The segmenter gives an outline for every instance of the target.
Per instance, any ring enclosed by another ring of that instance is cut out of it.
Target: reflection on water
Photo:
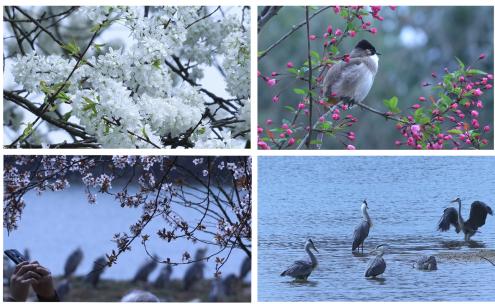
[[[479,257],[481,251],[495,260],[495,218],[489,215],[485,224],[471,242],[463,242],[464,236],[452,230],[444,233],[437,232],[436,225],[445,208],[453,198],[460,196],[464,202],[462,213],[466,220],[469,216],[469,206],[474,199],[484,201],[494,208],[493,194],[495,190],[495,159],[485,157],[469,158],[419,157],[261,157],[259,161],[259,201],[258,296],[260,301],[489,301],[495,298],[495,267]],[[310,236],[320,252],[316,254],[319,264],[309,278],[309,284],[291,283],[279,274],[294,261],[306,257],[303,244]],[[353,229],[361,220],[360,206],[363,199],[367,199],[373,224],[364,246],[364,253],[351,253]],[[369,252],[382,243],[390,245],[384,256],[387,266],[385,273],[377,279],[365,279],[364,274],[368,264],[376,256]],[[438,271],[420,271],[413,268],[414,261],[423,255],[436,255],[438,264]]]

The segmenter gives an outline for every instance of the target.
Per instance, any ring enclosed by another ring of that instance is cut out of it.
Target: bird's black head
[[[375,54],[380,55],[380,53],[378,53],[373,45],[368,41],[363,39],[364,40],[359,41],[357,45],[355,47],[356,49],[360,49],[364,51],[370,55],[368,56],[371,56]]]
[[[363,202],[363,205],[364,203],[367,207],[368,206],[366,198]]]

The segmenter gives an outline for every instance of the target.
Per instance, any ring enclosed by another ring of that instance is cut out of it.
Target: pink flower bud
[[[422,102],[426,101],[426,98],[422,96],[421,96],[417,99]]]
[[[333,31],[332,25],[328,25],[327,29],[327,33],[330,34],[332,34],[332,29]]]
[[[485,58],[487,56],[483,53],[480,54],[478,59],[481,60]]]
[[[257,129],[258,134],[261,134],[263,132],[263,128],[259,127]]]
[[[477,119],[473,119],[471,123],[471,125],[474,127],[472,128],[478,129],[480,127],[479,123]]]
[[[288,142],[288,146],[292,146],[295,142],[295,139],[294,138],[290,138]]]
[[[301,103],[298,104],[298,109],[301,110],[305,108],[305,104],[301,102]]]
[[[471,111],[471,116],[475,117],[475,118],[479,116],[479,115],[478,111],[474,110]]]
[[[371,28],[370,31],[372,34],[376,34],[377,33],[377,29],[375,28]]]
[[[350,30],[348,33],[350,37],[355,37],[356,33],[354,30]]]
[[[483,131],[487,133],[490,132],[490,126],[489,125],[485,125],[483,128]]]
[[[411,108],[416,109],[418,109],[422,106],[418,104],[415,104],[411,106],[413,107]]]
[[[483,109],[483,102],[480,100],[479,99],[476,103],[476,107],[481,109],[482,107]]]
[[[272,100],[274,103],[278,103],[279,101],[279,96],[277,95],[275,96],[273,96]]]
[[[421,129],[421,127],[419,125],[415,124],[416,125],[412,125],[411,128],[411,132],[416,135],[417,134],[419,134]]]
[[[309,40],[316,40],[316,36],[314,35],[309,35]]]
[[[322,116],[320,117],[319,118],[319,122],[321,123],[325,122],[325,118]]]
[[[279,136],[281,138],[285,138],[285,133],[280,133]]]
[[[488,144],[488,140],[486,139],[484,139],[481,141],[483,145],[484,145]]]
[[[334,6],[333,9],[336,14],[339,14],[340,12],[340,6]]]
[[[483,93],[478,87],[477,89],[473,91],[473,95],[477,97],[482,95]]]
[[[492,85],[490,84],[486,84],[485,87],[486,90],[488,90],[492,88]]]
[[[335,36],[341,36],[342,35],[342,31],[339,29],[338,28],[335,32]]]
[[[336,121],[340,119],[340,115],[335,113],[336,114],[332,114],[332,119]]]
[[[272,125],[273,121],[271,119],[267,119],[266,121],[266,125]]]
[[[330,42],[331,44],[335,44],[337,40],[335,39],[337,38],[333,37]]]
[[[348,145],[347,146],[347,150],[355,150],[356,149],[355,146],[354,146],[350,144]]]
[[[290,129],[287,129],[286,132],[288,135],[292,135],[293,133],[294,132]]]
[[[284,123],[281,127],[281,128],[286,130],[290,128],[289,127],[287,123]]]
[[[294,65],[293,64],[290,60],[287,64],[287,68],[293,68]]]
[[[323,37],[326,39],[330,36],[329,35],[328,33],[324,33]]]
[[[271,78],[270,80],[270,77],[267,81],[268,86],[271,87],[275,86],[277,81],[275,80],[277,79]]]
[[[400,140],[396,140],[395,143],[395,145],[400,146],[402,144]]]

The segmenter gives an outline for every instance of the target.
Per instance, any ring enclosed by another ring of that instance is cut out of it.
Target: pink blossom
[[[335,32],[335,36],[339,36],[342,35],[342,31],[339,29],[338,28]]]
[[[481,141],[483,145],[484,145],[488,144],[488,140],[486,139],[484,139]]]
[[[267,119],[266,121],[266,125],[270,125],[274,122],[270,119]]]
[[[460,76],[459,79],[460,82],[464,82],[465,80],[464,76]]]
[[[314,35],[309,35],[309,40],[316,40],[316,36]]]
[[[485,125],[483,128],[483,131],[487,133],[490,132],[490,126],[489,125]]]
[[[335,44],[337,40],[335,39],[337,38],[333,37],[330,42],[331,44]]]
[[[340,6],[334,6],[333,9],[336,14],[339,14],[340,12]]]
[[[422,106],[418,104],[415,104],[411,106],[413,107],[411,108],[416,109],[418,109]]]
[[[418,135],[420,133],[421,127],[418,125],[416,124],[411,126],[411,131],[414,135]]]
[[[479,99],[476,103],[476,107],[481,109],[482,107],[483,109],[483,102],[480,100]]]
[[[258,134],[261,134],[263,132],[263,128],[259,127],[257,129]]]
[[[279,136],[281,138],[285,138],[285,133],[280,133]]]
[[[355,37],[356,33],[354,30],[350,30],[348,33],[350,37]]]
[[[490,84],[486,84],[485,86],[485,90],[486,89],[488,90],[492,88],[492,85]]]
[[[377,33],[377,29],[375,28],[371,28],[370,31],[372,34],[376,34]]]
[[[322,115],[320,118],[319,116],[319,122],[323,123],[324,121],[325,123],[325,119]]]
[[[481,60],[485,58],[487,56],[483,53],[480,54],[478,59]]]
[[[271,87],[275,86],[277,81],[275,80],[277,79],[272,78],[268,78],[267,83],[269,87]]]
[[[289,129],[289,127],[287,123],[285,123],[281,126],[283,130],[284,128],[285,130]]]
[[[479,116],[479,115],[478,111],[474,110],[471,111],[471,116],[475,117],[475,118]]]
[[[260,140],[259,142],[258,140],[258,146],[262,149],[267,150],[271,149],[270,148],[267,144],[266,142]]]
[[[305,108],[305,104],[301,102],[301,103],[298,104],[298,109],[301,110]]]
[[[473,95],[477,97],[482,95],[483,93],[478,87],[477,89],[473,91]]]
[[[277,95],[275,96],[273,96],[272,101],[275,103],[279,102],[279,96]]]
[[[421,96],[417,99],[422,102],[426,101],[426,98],[422,96]]]
[[[329,35],[328,33],[324,33],[323,37],[326,39],[330,36]],[[326,43],[326,42],[325,41],[325,43]]]
[[[293,133],[294,132],[290,129],[287,129],[286,132],[288,135],[292,135]]]
[[[330,34],[332,33],[332,29],[333,31],[332,25],[328,25],[327,29],[327,33]]]
[[[349,144],[348,146],[347,144],[347,150],[355,150],[356,149],[354,145]]]
[[[487,74],[487,78],[491,80],[493,80],[493,74]]]
[[[473,127],[473,128],[478,129],[480,127],[479,123],[477,119],[473,119],[471,123]]]
[[[465,89],[468,91],[470,91],[472,88],[471,84],[467,84],[469,85],[466,85]]]
[[[395,145],[400,146],[402,144],[400,140],[396,140],[395,143]]]
[[[295,143],[295,139],[294,138],[290,138],[288,142],[288,146],[290,146],[294,144]]]
[[[340,119],[340,115],[336,113],[335,113],[333,114],[332,115],[332,119],[336,121]]]
[[[293,64],[290,60],[287,64],[287,68],[293,68],[294,65]]]

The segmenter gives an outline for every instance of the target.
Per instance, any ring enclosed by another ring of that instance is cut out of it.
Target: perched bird
[[[207,248],[201,248],[196,251],[195,257],[195,261],[186,271],[183,281],[183,287],[185,291],[189,290],[196,284],[204,279],[204,269],[205,265],[203,261],[206,254]]]
[[[251,257],[247,256],[243,261],[241,265],[239,277],[240,280],[244,280],[244,279],[251,271]]]
[[[413,267],[419,270],[429,270],[427,271],[437,270],[437,262],[435,257],[433,256],[422,256],[415,262]]]
[[[311,251],[312,249],[318,252],[312,240],[309,238],[305,244],[305,250],[309,257],[309,261],[307,260],[300,260],[296,261],[286,270],[281,273],[281,276],[289,276],[294,278],[297,280],[301,280],[305,281],[316,267],[317,267],[318,263],[316,257]]]
[[[150,292],[141,290],[132,290],[132,291],[123,296],[120,302],[160,302],[160,299],[155,295]]]
[[[385,260],[383,258],[386,249],[388,249],[388,245],[384,244],[382,244],[377,246],[375,250],[371,251],[374,252],[378,252],[377,256],[369,263],[367,269],[365,273],[365,277],[375,277],[384,273],[386,266]]]
[[[65,278],[67,279],[64,279],[57,284],[56,291],[58,297],[60,301],[65,301],[71,289],[71,287],[69,279]]]
[[[81,262],[83,258],[83,254],[82,249],[78,248],[76,250],[71,253],[66,261],[64,269],[64,278],[68,278],[74,274]]]
[[[364,200],[361,206],[361,210],[363,218],[362,222],[355,228],[353,238],[352,251],[356,250],[357,248],[359,252],[359,247],[360,245],[363,253],[364,251],[364,240],[368,237],[369,231],[372,225],[372,222],[367,210],[368,210],[368,205],[366,200]]]
[[[155,260],[159,259],[155,256],[154,258],[144,262],[140,268],[137,271],[132,281],[133,282],[147,282],[148,280],[149,275],[155,270],[159,263]]]
[[[154,285],[155,288],[163,288],[170,282],[170,278],[173,271],[172,265],[170,264],[166,264],[168,265],[163,266],[158,275],[153,285]]]
[[[95,288],[97,288],[98,284],[99,284],[100,278],[105,269],[107,264],[107,259],[103,256],[95,260],[92,270],[88,274],[86,277],[85,281],[89,283]]]
[[[470,215],[468,220],[464,222],[461,212],[461,198],[457,198],[451,202],[454,203],[458,203],[458,211],[453,207],[446,208],[438,224],[438,230],[443,231],[448,231],[451,225],[455,227],[456,233],[463,232],[465,241],[469,241],[474,234],[478,231],[478,228],[482,227],[485,223],[488,214],[493,215],[492,209],[486,204],[482,202],[478,201],[474,201],[471,205]]]
[[[330,103],[337,103],[342,100],[359,103],[363,101],[368,94],[371,88],[378,69],[378,54],[374,46],[366,40],[360,40],[351,52],[348,62],[341,61],[331,66],[325,76],[323,83],[323,96],[328,98]]]

